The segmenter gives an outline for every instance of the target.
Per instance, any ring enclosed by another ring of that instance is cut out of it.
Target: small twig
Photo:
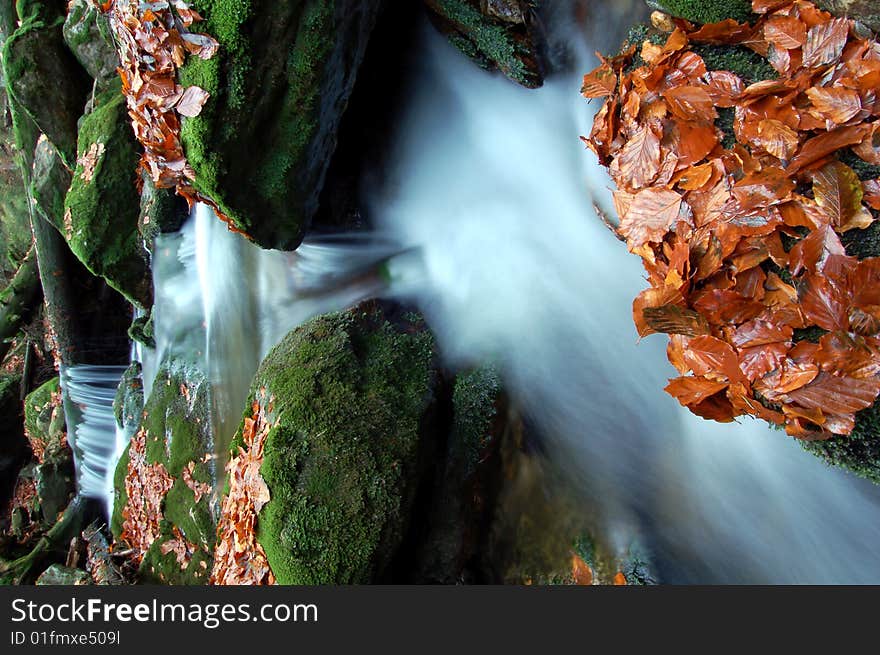
[[[622,242],[627,240],[619,233],[617,228],[604,211],[594,202],[593,206],[599,218],[603,223],[612,233],[616,239]]]

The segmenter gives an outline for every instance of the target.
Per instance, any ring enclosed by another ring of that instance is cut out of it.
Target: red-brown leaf
[[[631,250],[650,242],[660,242],[673,225],[680,221],[680,213],[682,206],[682,197],[676,192],[668,189],[656,188],[647,188],[639,192],[635,197],[626,214],[620,222],[619,232],[626,238]]]
[[[815,67],[829,63],[839,58],[843,51],[849,31],[849,20],[842,18],[835,18],[828,22],[816,25],[809,29],[803,49],[803,65],[807,67]]]

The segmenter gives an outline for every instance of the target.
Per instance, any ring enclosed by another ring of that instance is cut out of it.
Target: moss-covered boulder
[[[460,373],[455,378],[452,397],[452,420],[445,450],[438,458],[436,481],[427,518],[427,536],[420,549],[416,581],[447,584],[481,582],[487,581],[481,554],[489,532],[496,494],[501,478],[499,447],[508,425],[508,401],[497,372],[491,365]]]
[[[57,2],[17,2],[20,25],[6,40],[2,53],[4,74],[7,90],[20,105],[27,115],[49,139],[58,150],[67,165],[72,168],[76,160],[77,122],[92,86],[87,74],[65,44],[62,30],[65,14],[65,3]]]
[[[90,575],[84,570],[66,566],[59,564],[52,564],[36,579],[35,584],[39,586],[53,586],[57,585],[70,586],[75,586],[92,585],[93,581]]]
[[[179,360],[163,364],[153,384],[152,391],[143,408],[142,420],[130,445],[117,466],[114,484],[114,506],[110,527],[115,536],[141,551],[140,577],[143,582],[174,584],[205,584],[210,575],[216,524],[212,492],[215,480],[213,445],[210,427],[207,378],[193,367]],[[117,419],[128,425],[137,406],[137,390],[133,371],[122,380],[117,407]],[[167,489],[150,492],[150,480],[167,480]],[[141,503],[140,508],[127,492],[136,489]],[[149,504],[151,498],[157,502],[156,508]]]
[[[99,86],[104,87],[117,76],[116,69],[119,64],[107,15],[102,12],[89,0],[72,0],[68,5],[68,11],[63,27],[63,35],[69,48],[89,75],[98,82]]]
[[[93,110],[83,118],[78,137],[76,166],[70,188],[65,198],[61,230],[71,249],[91,272],[104,278],[108,284],[134,303],[144,307],[151,306],[152,288],[146,253],[137,229],[139,210],[139,198],[136,187],[136,173],[139,157],[137,143],[132,132],[120,84],[117,80],[105,91],[96,96]]]
[[[212,95],[198,117],[184,120],[181,135],[186,155],[196,174],[195,189],[214,200],[234,225],[263,247],[290,250],[298,247],[316,209],[328,164],[336,146],[338,128],[382,0],[198,0],[194,5],[207,20],[198,26],[220,42],[219,54],[206,61],[191,56],[181,72],[181,82],[202,87]]]
[[[114,536],[141,551],[140,577],[143,582],[159,582],[169,584],[206,584],[210,573],[216,526],[212,498],[215,479],[213,444],[210,426],[207,378],[195,368],[181,361],[171,361],[162,365],[153,384],[152,391],[143,408],[142,419],[129,447],[119,462],[114,479],[114,503],[110,526]],[[130,430],[132,417],[137,409],[139,388],[133,370],[122,379],[116,410],[118,419]],[[167,488],[150,495],[141,488],[157,477],[167,481]],[[137,488],[141,507],[129,496],[128,490]],[[148,502],[156,501],[155,513]]]
[[[144,406],[144,387],[142,377],[142,368],[140,363],[135,361],[129,367],[122,375],[113,404],[115,418],[118,429],[130,434],[134,432],[140,427]]]
[[[249,407],[243,420],[251,420],[255,405],[271,427],[266,438],[261,472],[271,497],[259,514],[256,534],[279,584],[364,583],[383,579],[407,531],[421,469],[420,453],[429,445],[438,379],[432,338],[420,322],[403,319],[392,323],[379,305],[365,304],[347,312],[318,317],[287,335],[265,358],[254,379]],[[242,444],[240,429],[232,449]]]
[[[189,214],[188,206],[185,200],[172,189],[162,189],[156,188],[150,175],[143,172],[142,177],[142,188],[140,200],[140,209],[138,221],[138,228],[145,248],[152,253],[155,240],[160,234],[179,231]]]
[[[41,529],[50,529],[76,493],[76,482],[73,455],[66,439],[66,429],[59,378],[55,376],[27,395],[23,403],[25,432],[32,456],[32,462],[19,473],[19,485],[32,486],[33,495],[26,509],[28,513],[27,523],[39,525]]]
[[[530,16],[533,3],[515,0],[425,0],[435,24],[459,50],[485,68],[497,69],[514,81],[529,88],[540,87],[543,82],[543,68],[539,51],[540,43],[535,32],[530,27]]]

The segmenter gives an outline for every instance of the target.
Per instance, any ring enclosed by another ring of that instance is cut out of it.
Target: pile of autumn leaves
[[[847,148],[870,165],[880,164],[880,43],[860,36],[852,20],[834,17],[806,1],[753,0],[753,11],[761,16],[753,25],[729,21],[697,27],[683,20],[666,20],[666,44],[642,43],[638,52],[645,65],[634,66],[636,47],[609,59],[584,78],[583,95],[605,99],[586,142],[610,172],[618,188],[613,195],[620,220],[618,231],[630,250],[642,258],[650,286],[634,300],[633,314],[640,336],[658,332],[669,334],[668,358],[682,376],[671,380],[666,390],[698,416],[725,422],[746,414],[785,426],[787,433],[808,440],[852,433],[856,412],[872,405],[880,392],[880,258],[857,259],[845,253],[839,234],[868,227],[875,220],[870,209],[880,210],[880,180],[860,181],[855,172],[838,159],[838,151]],[[778,71],[778,78],[747,85],[732,71],[711,71],[689,44],[738,45],[759,53]],[[720,108],[733,108],[735,145],[725,149],[717,122]],[[815,344],[800,335],[822,335]]]
[[[181,117],[196,117],[210,95],[198,86],[182,87],[177,81],[177,72],[189,54],[208,60],[217,53],[218,42],[208,35],[189,31],[192,25],[204,19],[183,0],[111,0],[103,6],[107,12],[121,62],[119,72],[135,135],[145,149],[140,164],[149,174],[157,188],[174,188],[191,203],[196,200],[205,201],[191,186],[196,174],[186,160],[180,138]]]

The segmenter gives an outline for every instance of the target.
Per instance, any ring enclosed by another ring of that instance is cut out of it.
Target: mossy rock
[[[481,569],[480,556],[491,520],[495,495],[502,476],[499,453],[499,445],[508,427],[509,414],[508,401],[495,367],[488,365],[456,375],[452,392],[452,418],[445,452],[440,454],[435,488],[427,518],[427,537],[421,548],[416,582],[442,584],[485,582],[486,575]]]
[[[142,189],[140,199],[140,209],[138,221],[138,228],[145,247],[149,252],[153,252],[156,237],[161,234],[179,231],[189,215],[189,211],[186,201],[173,190],[165,188],[161,189],[157,188],[149,174],[142,172]]]
[[[817,3],[820,7],[837,15],[851,18],[860,22],[876,32],[880,31],[880,3],[875,0],[819,0]]]
[[[97,9],[91,0],[74,0],[68,4],[68,12],[63,27],[63,34],[67,45],[90,76],[98,82],[100,86],[104,87],[117,76],[116,69],[119,65],[119,59],[114,45],[107,15]]]
[[[535,37],[529,29],[525,20],[519,23],[519,15],[525,13],[522,7],[525,3],[512,2],[500,3],[487,3],[476,0],[424,0],[432,13],[432,19],[439,28],[459,50],[485,68],[497,69],[512,80],[528,88],[540,87],[543,83],[542,65]],[[517,6],[503,11],[488,6],[501,4]],[[516,22],[511,21],[511,15],[517,15]],[[512,10],[518,8],[519,12]]]
[[[77,161],[70,188],[65,199],[61,230],[73,252],[93,274],[103,277],[109,285],[121,293],[130,301],[142,307],[151,306],[152,288],[146,253],[137,229],[139,198],[136,187],[136,171],[139,158],[137,143],[133,135],[120,82],[116,81],[109,89],[96,96],[94,109],[82,119],[78,138]]]
[[[346,312],[318,317],[287,335],[265,358],[254,379],[246,418],[251,417],[251,402],[262,397],[271,427],[267,437],[261,471],[272,497],[258,516],[258,541],[264,548],[276,580],[282,584],[365,583],[382,579],[407,531],[421,469],[420,450],[429,445],[430,415],[436,403],[435,389],[438,382],[433,339],[422,324],[404,320],[392,324],[379,306],[369,303]],[[241,444],[241,428],[232,445],[233,451]]]
[[[66,566],[59,564],[52,564],[36,579],[35,584],[38,586],[53,586],[57,585],[70,586],[75,586],[92,585],[93,581],[90,575],[84,570]]]
[[[196,501],[195,493],[186,483],[183,474],[186,468],[195,482],[214,486],[216,479],[213,463],[213,444],[210,426],[209,385],[206,377],[194,367],[182,361],[170,361],[161,366],[142,411],[140,424],[137,428],[145,431],[147,464],[161,464],[175,481],[162,502],[160,533],[143,557],[139,572],[142,582],[173,584],[206,584],[210,574],[216,527],[216,521],[211,494],[206,494]],[[123,378],[117,397],[115,411],[127,430],[132,429],[131,420],[137,411],[139,390],[135,370],[131,369]],[[123,520],[122,511],[129,501],[125,488],[125,478],[128,470],[129,454],[127,449],[117,466],[114,479],[114,506],[111,518],[111,530],[116,538],[121,538]],[[176,529],[192,547],[189,559],[181,565],[173,552],[162,553],[162,546],[176,537]]]
[[[829,465],[841,467],[880,485],[880,406],[876,405],[856,413],[856,426],[849,436],[836,436],[828,440],[807,442],[801,441],[802,446],[809,452],[824,460]]]
[[[215,202],[234,225],[262,247],[291,250],[299,245],[315,212],[329,162],[336,147],[338,128],[381,3],[377,0],[199,0],[193,4],[207,20],[197,26],[220,41],[219,53],[207,61],[191,56],[179,75],[184,85],[198,85],[212,95],[198,117],[183,120],[181,136],[186,156],[196,173],[195,188]]]
[[[63,2],[36,2],[19,5],[20,26],[8,38],[3,47],[3,66],[7,92],[14,97],[27,115],[50,140],[58,150],[67,166],[73,167],[76,158],[77,122],[92,86],[87,74],[65,44],[62,29],[65,14]]]
[[[113,403],[114,415],[118,429],[122,430],[129,434],[133,433],[140,425],[144,408],[144,390],[141,364],[135,361],[126,369],[121,378]]]
[[[751,0],[646,0],[647,4],[652,8],[676,17],[682,18],[699,24],[719,22],[728,19],[734,19],[738,21],[745,21],[756,18],[752,11]]]
[[[24,420],[25,430],[33,452],[43,453],[44,459],[70,459],[70,450],[65,441],[66,422],[61,400],[61,385],[57,376],[44,383],[26,396],[24,403]]]

